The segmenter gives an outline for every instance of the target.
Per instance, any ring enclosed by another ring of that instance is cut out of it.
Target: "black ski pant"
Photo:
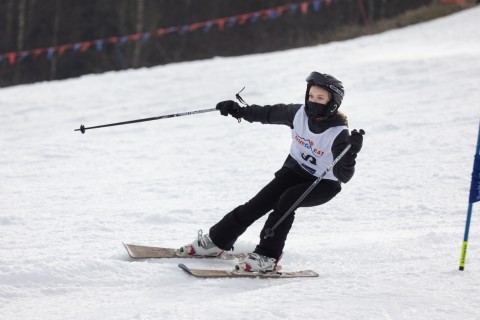
[[[239,236],[244,233],[249,226],[264,215],[271,211],[263,228],[260,234],[260,241],[254,252],[260,254],[277,259],[281,257],[287,236],[290,230],[294,220],[295,212],[293,211],[274,231],[274,236],[264,239],[265,231],[266,228],[272,228],[310,186],[315,181],[315,177],[309,178],[297,174],[289,168],[283,167],[279,171],[275,173],[275,178],[268,184],[255,196],[250,200],[244,204],[237,207],[222,218],[218,223],[211,227],[209,234],[213,242],[220,248],[226,250],[230,250]],[[335,195],[341,191],[341,186],[338,181],[328,180],[321,180],[317,185],[300,204],[299,207],[308,207],[320,205],[325,203],[332,199]]]

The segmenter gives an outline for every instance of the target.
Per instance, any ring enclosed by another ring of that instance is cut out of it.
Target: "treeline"
[[[146,67],[180,61],[202,59],[217,56],[229,56],[280,50],[334,40],[332,35],[336,29],[346,26],[365,28],[374,21],[395,16],[411,9],[430,4],[432,0],[275,0],[207,0],[1,0],[0,7],[0,86],[5,86],[46,80],[61,79],[94,73],[131,68]],[[276,8],[286,5],[284,9],[235,20],[217,20],[221,18],[236,16],[271,8]],[[126,39],[125,35],[138,35]],[[207,24],[198,24],[209,21],[213,23]],[[97,42],[87,43],[98,38]]]

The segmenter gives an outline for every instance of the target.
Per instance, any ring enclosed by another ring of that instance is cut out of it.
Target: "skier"
[[[355,160],[362,146],[363,136],[354,129],[349,135],[347,117],[338,111],[344,95],[344,88],[342,82],[328,74],[313,72],[306,78],[307,86],[304,104],[280,104],[263,106],[251,105],[244,107],[233,101],[223,101],[218,103],[216,107],[224,117],[230,115],[238,119],[244,119],[249,122],[260,122],[264,124],[281,124],[289,126],[292,131],[292,142],[290,152],[281,169],[275,173],[274,179],[249,201],[228,213],[217,223],[211,227],[208,235],[199,230],[197,239],[190,244],[178,249],[183,255],[216,256],[227,250],[231,250],[236,240],[255,221],[272,210],[260,235],[260,241],[253,253],[248,253],[244,261],[236,266],[237,270],[256,272],[274,272],[282,254],[286,239],[294,220],[294,211],[275,229],[274,236],[265,238],[265,230],[276,224],[279,220],[343,150],[351,143],[351,148],[337,164],[324,177],[300,204],[300,207],[318,206],[332,200],[341,190],[341,184],[349,181],[354,174]]]

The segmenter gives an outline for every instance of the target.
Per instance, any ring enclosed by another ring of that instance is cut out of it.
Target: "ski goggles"
[[[306,79],[307,82],[319,86],[329,89],[343,97],[344,93],[340,89],[329,83],[325,76],[323,74],[314,71],[310,73],[310,74]]]

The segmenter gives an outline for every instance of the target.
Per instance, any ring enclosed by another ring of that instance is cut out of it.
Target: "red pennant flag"
[[[309,3],[307,2],[302,2],[304,3],[300,3],[300,8],[302,13],[305,15],[308,13],[308,9]]]
[[[82,52],[86,52],[89,48],[91,44],[91,42],[87,42],[89,41],[86,42],[82,42],[81,44],[80,51]]]
[[[238,24],[241,25],[245,24],[252,15],[253,14],[244,14],[242,15],[241,15],[237,17],[238,19]]]
[[[218,25],[219,31],[223,31],[224,30],[224,26],[227,21],[228,20],[224,18],[222,19],[218,19],[213,22],[216,23]]]
[[[268,10],[264,10],[262,11],[263,19],[264,20],[268,20],[272,12],[274,12],[273,10],[267,9]]]
[[[33,50],[33,55],[35,58],[42,54],[43,53],[43,49],[39,48],[41,49],[37,49]]]
[[[163,28],[159,29],[157,29],[156,34],[157,37],[160,37],[164,35],[165,33],[165,29]]]
[[[144,35],[140,33],[138,34],[134,34],[129,36],[129,39],[132,40],[137,41]]]
[[[4,55],[6,56],[8,60],[11,65],[15,63],[16,59],[16,53],[9,53]]]
[[[64,45],[60,46],[58,50],[59,56],[63,55],[63,54],[65,51],[66,50],[71,48],[73,46],[70,44],[68,45]]]
[[[195,23],[188,26],[188,30],[190,31],[194,31],[198,29],[203,28],[206,24],[205,22],[201,22],[199,23]]]
[[[276,10],[277,15],[280,16],[284,13],[283,12],[287,10],[289,8],[286,6],[280,6],[282,7],[278,7]]]

